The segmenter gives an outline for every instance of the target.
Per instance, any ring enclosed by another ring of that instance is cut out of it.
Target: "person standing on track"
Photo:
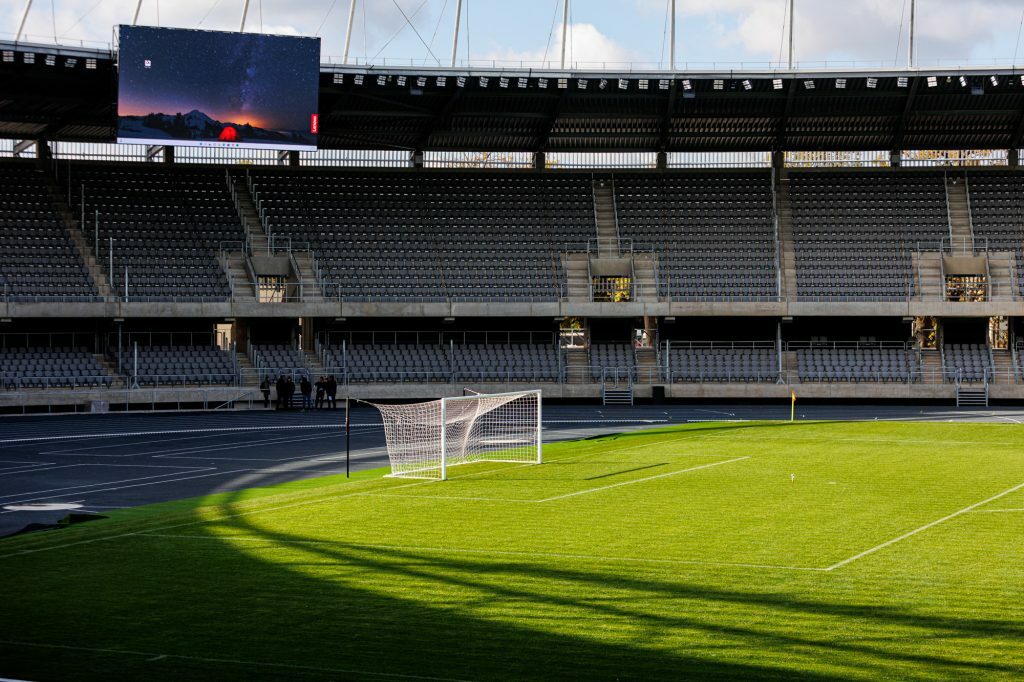
[[[271,388],[271,384],[269,376],[264,376],[264,377],[260,384],[260,391],[262,392],[264,399],[264,407],[265,409],[269,408]]]
[[[324,376],[318,378],[315,384],[315,409],[323,409],[324,405],[327,380]]]
[[[312,392],[312,386],[307,375],[303,375],[300,380],[300,384],[299,385],[302,398],[302,410],[305,411],[312,407],[312,402],[311,398]]]
[[[326,381],[326,393],[328,409],[336,409],[336,398],[338,385],[335,376],[331,374]]]
[[[276,383],[276,409],[281,410],[285,409],[285,402],[287,390],[285,378],[283,374],[281,374]]]

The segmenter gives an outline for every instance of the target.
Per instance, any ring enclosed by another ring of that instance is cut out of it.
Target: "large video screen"
[[[206,31],[120,25],[117,142],[185,146],[242,147],[289,150],[313,150],[317,149],[320,39],[314,38]]]

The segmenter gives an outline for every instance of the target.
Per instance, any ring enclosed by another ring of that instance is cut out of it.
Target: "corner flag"
[[[795,420],[795,405],[797,397],[794,390],[791,389],[791,422]]]

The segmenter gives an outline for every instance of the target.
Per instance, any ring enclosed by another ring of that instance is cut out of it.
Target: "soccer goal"
[[[542,463],[541,430],[541,391],[524,391],[496,394],[479,394],[404,405],[387,405],[373,403],[382,416],[392,477],[401,477],[445,480],[448,467],[484,461]]]

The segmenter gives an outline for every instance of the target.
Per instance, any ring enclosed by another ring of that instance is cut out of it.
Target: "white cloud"
[[[607,64],[610,69],[638,59],[635,54],[604,34],[595,25],[588,23],[576,23],[569,26],[569,37],[567,41],[566,58],[567,64],[577,64],[591,66],[598,64]],[[558,67],[561,56],[561,36],[559,31],[552,39],[549,49],[540,48],[522,51],[500,48],[494,48],[482,58],[505,63],[514,62],[521,62],[527,65],[536,65],[545,60],[549,66]]]

